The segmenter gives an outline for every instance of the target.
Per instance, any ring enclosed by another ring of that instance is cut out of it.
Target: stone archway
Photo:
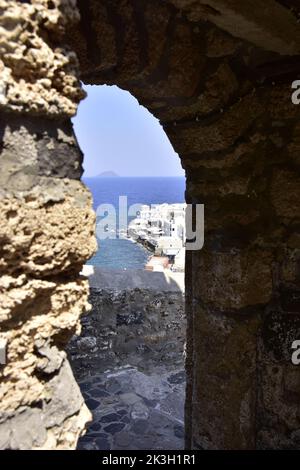
[[[299,108],[291,102],[291,82],[297,78],[300,45],[296,6],[291,13],[285,1],[269,0],[255,10],[250,2],[211,0],[195,2],[183,0],[141,2],[127,1],[78,2],[78,11],[73,0],[37,1],[27,4],[10,2],[4,16],[5,41],[2,47],[2,86],[1,106],[4,111],[2,158],[2,268],[3,304],[1,337],[7,345],[7,365],[1,370],[3,423],[0,428],[1,447],[73,447],[87,417],[87,412],[72,380],[62,349],[78,325],[79,315],[86,305],[87,284],[79,276],[81,265],[94,249],[92,212],[89,207],[87,192],[79,182],[81,158],[68,123],[81,97],[78,76],[86,83],[110,83],[128,90],[160,120],[174,148],[180,154],[187,176],[186,202],[206,204],[205,248],[201,251],[188,253],[186,278],[188,334],[186,425],[187,447],[205,449],[296,448],[299,425],[299,370],[290,361],[290,342],[300,337],[297,273],[299,246],[297,231],[299,220]],[[25,421],[33,424],[31,438],[24,443],[15,430]],[[68,384],[68,407],[58,392],[62,382]],[[35,433],[42,420],[44,432]],[[75,52],[79,61],[81,71],[77,68]]]

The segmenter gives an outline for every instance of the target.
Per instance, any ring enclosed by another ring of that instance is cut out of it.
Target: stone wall
[[[114,1],[90,2],[88,10],[80,1],[81,29],[72,30],[72,43],[80,62],[82,80],[92,84],[116,84],[129,91],[160,120],[175,150],[180,156],[187,178],[186,202],[205,204],[205,244],[203,250],[188,253],[186,279],[187,317],[188,321],[187,364],[188,377],[186,411],[187,446],[198,449],[293,448],[298,447],[300,397],[299,393],[300,369],[292,365],[290,358],[292,338],[299,338],[299,242],[298,231],[300,210],[299,151],[299,130],[300,108],[291,103],[291,84],[299,73],[299,28],[297,21],[300,12],[295,3],[292,11],[285,8],[285,2],[267,1],[262,9],[259,3],[217,0],[192,2],[188,0],[137,2],[128,0],[123,2]]]
[[[77,144],[69,118],[76,110],[77,103],[83,95],[76,74],[77,61],[75,55],[64,42],[65,26],[80,18],[72,0],[47,2],[42,0],[29,2],[0,1],[1,22],[0,63],[0,129],[1,141],[0,154],[0,338],[5,347],[5,364],[0,366],[0,449],[63,449],[74,448],[78,439],[91,415],[85,404],[66,358],[65,345],[75,332],[80,332],[79,316],[88,309],[88,281],[79,275],[83,262],[91,256],[96,246],[94,238],[94,215],[92,211],[90,194],[80,181],[82,154]]]
[[[140,370],[151,370],[151,368],[176,368],[184,365],[184,345],[186,337],[186,325],[184,309],[183,274],[178,274],[170,277],[163,273],[138,270],[123,271],[107,270],[94,266],[93,274],[89,276],[91,312],[82,319],[82,330],[80,336],[76,336],[72,339],[67,348],[74,373],[77,380],[81,380],[88,375],[96,374],[115,367],[127,365],[136,366]]]
[[[88,283],[80,274],[81,267],[94,251],[94,216],[88,191],[80,182],[82,154],[79,150],[69,121],[83,95],[78,80],[93,84],[116,84],[129,91],[159,119],[181,160],[187,176],[187,203],[205,203],[205,245],[202,251],[188,253],[186,267],[186,308],[188,324],[187,359],[186,446],[200,449],[299,448],[300,369],[292,365],[290,359],[290,340],[299,339],[299,131],[300,109],[291,102],[291,82],[299,77],[299,6],[296,0],[241,1],[237,0],[106,0],[85,2],[81,0],[33,0],[26,2],[0,0],[1,18],[0,64],[1,152],[0,234],[1,242],[1,287],[0,340],[6,344],[6,364],[0,368],[1,397],[0,434],[2,448],[74,448],[89,415],[72,377],[64,353],[66,343],[80,327],[79,316],[88,309]]]

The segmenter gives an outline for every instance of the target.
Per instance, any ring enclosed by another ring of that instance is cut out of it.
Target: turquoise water
[[[118,217],[119,196],[127,196],[128,206],[135,204],[145,204],[180,203],[184,202],[185,182],[185,178],[179,177],[150,177],[146,178],[116,177],[108,178],[83,178],[84,183],[91,190],[93,197],[93,204],[95,211],[100,204],[112,204],[115,208]],[[89,260],[87,264],[102,266],[107,268],[122,269],[136,269],[143,268],[151,254],[140,245],[126,239],[116,239],[107,239],[98,241],[99,248],[96,254]]]

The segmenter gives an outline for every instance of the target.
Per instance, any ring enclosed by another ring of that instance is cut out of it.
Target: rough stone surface
[[[230,33],[234,36],[242,38],[255,44],[263,48],[283,54],[299,54],[300,50],[300,33],[295,14],[295,10],[300,6],[295,2],[291,6],[291,10],[283,7],[279,2],[272,0],[265,0],[262,8],[256,8],[252,0],[244,0],[241,2],[238,0],[200,0],[196,2],[193,0],[171,0],[177,7],[182,9],[187,15],[190,20],[195,22],[205,19],[210,21],[219,27]]]
[[[65,48],[63,37],[67,23],[80,18],[74,2],[55,0],[52,2],[41,1],[23,2],[0,2],[1,17],[0,66],[1,70],[0,125],[1,147],[0,198],[0,276],[0,338],[6,345],[5,364],[0,366],[0,447],[7,449],[67,449],[76,447],[77,440],[91,416],[84,402],[67,361],[64,346],[75,333],[80,331],[79,316],[88,309],[88,281],[79,274],[82,265],[92,254],[96,245],[93,237],[95,216],[90,208],[91,196],[79,180],[82,172],[82,156],[68,118],[75,113],[77,104],[82,96],[76,72],[77,63],[75,54]]]
[[[11,113],[5,113],[0,116],[0,129],[3,146],[1,157],[3,168],[0,181],[1,191],[28,190],[38,185],[47,178],[66,178],[79,179],[82,173],[82,154],[79,148],[70,122],[65,120],[59,123],[47,118],[34,119],[27,115],[21,118]]]
[[[77,449],[84,450],[179,450],[184,448],[184,410],[185,388],[185,372],[181,369],[177,369],[171,364],[160,365],[156,364],[149,369],[143,371],[131,366],[122,366],[101,374],[95,373],[88,378],[78,381],[85,399],[93,414],[93,419],[88,428],[86,435],[79,440]]]
[[[292,401],[280,386],[276,387],[276,411],[264,402],[264,396],[269,379],[268,362],[274,360],[284,383],[291,370],[299,374],[290,363],[290,347],[292,338],[297,339],[299,315],[299,241],[296,234],[299,221],[299,158],[299,108],[291,103],[291,83],[296,77],[299,48],[299,6],[294,2],[290,11],[284,2],[271,1],[255,6],[254,2],[173,0],[169,2],[133,2],[129,0],[124,2],[91,2],[88,12],[84,7],[84,2],[79,2],[82,30],[73,29],[71,42],[78,55],[83,81],[94,84],[116,84],[130,92],[159,119],[175,149],[179,154],[187,176],[187,202],[205,203],[205,249],[188,255],[186,278],[186,310],[188,322],[187,359],[186,446],[197,448],[298,448],[298,425],[293,416],[299,415],[299,402],[295,396]],[[270,350],[262,333],[268,328],[270,311],[276,311],[276,322],[269,335],[274,343],[279,342],[285,351],[284,358],[269,359]],[[293,311],[287,334],[285,318],[287,312]],[[92,31],[85,27],[92,17]],[[281,414],[279,406],[286,400]],[[291,412],[288,419],[285,407]]]
[[[186,320],[184,312],[184,294],[175,280],[167,277],[164,273],[139,270],[122,271],[114,270],[108,270],[94,266],[93,274],[89,276],[91,312],[81,320],[82,328],[80,336],[76,336],[72,339],[67,348],[76,379],[80,380],[86,376],[104,371],[109,368],[126,364],[137,366],[140,370],[153,368],[165,364],[174,365],[183,363],[184,347],[186,332]]]
[[[76,0],[33,0],[29,2],[16,2],[12,0],[1,0],[0,5],[1,17],[0,68],[1,72],[0,87],[0,109],[15,111],[22,113],[39,114],[51,117],[71,116],[76,113],[77,104],[84,95],[80,87],[76,74],[78,65],[76,55],[67,46],[64,40],[66,29],[79,20],[79,15],[76,5]]]

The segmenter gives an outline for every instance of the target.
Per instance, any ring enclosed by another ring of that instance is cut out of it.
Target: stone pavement
[[[79,384],[87,405],[93,413],[93,421],[90,425],[85,436],[79,440],[78,449],[89,450],[135,450],[139,449],[146,450],[175,450],[184,448],[184,429],[183,425],[184,413],[185,373],[182,369],[174,371],[157,370],[150,373],[142,372],[131,366],[124,367],[89,377]]]

